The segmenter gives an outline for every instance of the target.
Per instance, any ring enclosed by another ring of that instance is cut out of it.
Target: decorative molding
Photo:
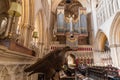
[[[23,63],[27,64],[25,63],[34,63],[32,62],[36,61],[36,57],[35,57],[25,54],[18,52],[9,50],[7,47],[1,46],[0,47],[0,59],[1,59],[0,63],[2,64],[3,62],[7,64],[8,63],[14,64],[17,63],[21,64]]]
[[[116,47],[120,47],[120,44],[112,44],[111,43],[110,48]]]

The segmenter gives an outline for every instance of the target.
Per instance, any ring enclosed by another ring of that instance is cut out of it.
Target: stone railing
[[[109,51],[106,51],[102,52],[95,52],[94,55],[94,59],[98,62],[95,62],[95,65],[102,66],[112,65],[112,63],[111,52]]]
[[[105,65],[111,65],[112,63],[111,52],[110,51],[106,51],[104,52],[100,52],[101,56],[101,62]]]
[[[73,49],[75,50],[67,52],[67,54],[73,54],[77,56],[79,60],[79,63],[84,64],[86,64],[90,66],[94,64],[93,51],[92,46],[90,45],[80,45],[76,48]],[[65,47],[67,45],[61,45],[58,43],[54,44],[51,45],[49,50],[52,51],[56,49]]]
[[[25,73],[24,70],[25,68],[32,64],[36,62],[37,58],[29,55],[28,54],[24,54],[19,52],[9,50],[7,47],[3,46],[0,45],[0,80],[34,80],[32,79],[37,80],[37,75],[28,76],[29,73]]]
[[[19,52],[22,54],[27,54],[28,55],[35,56],[36,54],[34,51],[27,48],[19,44],[12,40],[0,40],[0,45],[1,45],[8,48],[9,50]]]
[[[92,46],[90,45],[82,45],[78,46],[75,50],[75,51],[86,52],[92,52],[93,50],[92,51]],[[67,45],[56,44],[52,44],[50,47],[50,49],[51,51],[57,49],[58,48],[62,48],[66,46]]]

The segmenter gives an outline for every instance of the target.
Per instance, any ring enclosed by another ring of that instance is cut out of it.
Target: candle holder
[[[34,31],[32,36],[34,40],[33,42],[35,43],[32,45],[37,46],[37,42],[38,36],[38,32]]]

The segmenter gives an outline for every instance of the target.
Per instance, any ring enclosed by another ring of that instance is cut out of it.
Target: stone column
[[[25,41],[26,31],[27,24],[24,23],[22,27],[21,25],[20,35],[19,40],[19,44],[24,45],[25,45]]]
[[[27,32],[27,44],[25,44],[29,47],[31,45],[29,45],[32,40],[32,32],[34,31],[34,27],[30,25]]]
[[[117,6],[117,4],[116,2],[118,1],[114,0],[113,0],[113,8],[115,13],[118,9]]]
[[[106,10],[107,14],[107,18],[111,17],[110,16],[110,14],[109,3],[110,5],[109,0],[106,0],[106,5],[107,9]]]
[[[93,23],[92,27],[94,27],[94,37],[96,34],[98,29],[99,28],[95,26],[97,26],[97,22],[96,11],[96,4],[94,0],[91,1],[92,14]]]
[[[117,48],[114,46],[112,46],[111,49],[111,56],[113,64],[113,66],[118,67],[118,61],[117,52]]]
[[[117,0],[119,8],[120,10],[120,0]]]
[[[25,24],[24,27],[25,31],[24,29],[24,36],[23,34],[24,38],[24,46],[27,46],[27,42],[29,37],[28,34],[28,32],[29,24]]]
[[[119,68],[120,66],[120,46],[117,47],[117,51],[118,63]]]
[[[104,23],[107,19],[107,15],[106,10],[105,0],[104,3],[104,11],[103,9],[104,13]]]
[[[31,39],[32,41],[32,32],[34,29],[32,25],[31,27],[31,25],[26,23],[26,25],[25,23],[21,32],[21,35],[22,33],[21,38],[25,39],[24,40],[24,46],[29,47],[30,45],[29,46]]]

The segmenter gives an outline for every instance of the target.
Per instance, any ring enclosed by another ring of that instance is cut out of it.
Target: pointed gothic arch
[[[55,12],[57,7],[61,1],[64,1],[62,0],[54,0],[52,8],[52,12],[56,13]],[[84,2],[85,1],[79,0],[78,0],[81,4],[83,7],[85,5]]]
[[[120,44],[120,12],[118,12],[115,17],[111,26],[110,33],[109,38],[110,36],[110,43],[111,45],[115,45],[116,46]]]
[[[40,9],[40,11],[39,9],[35,16],[35,19],[34,24],[35,22],[34,27],[35,27],[34,32],[35,30],[38,34],[38,43],[37,43],[39,47],[40,51],[38,52],[41,52],[37,55],[40,57],[44,56],[43,55],[43,50],[45,39],[44,41],[45,37],[45,28],[46,30],[45,22],[46,24],[45,20],[45,16],[43,10]]]
[[[95,50],[100,51],[104,51],[105,47],[106,40],[108,39],[106,35],[102,30],[98,30],[95,41],[95,45],[94,43],[95,47]]]
[[[39,40],[42,41],[41,38],[42,40],[43,34],[43,27],[44,29],[43,24],[43,16],[42,18],[43,15],[41,10],[39,10],[35,16],[35,26],[34,24],[35,28],[34,30],[36,30],[38,32]]]

